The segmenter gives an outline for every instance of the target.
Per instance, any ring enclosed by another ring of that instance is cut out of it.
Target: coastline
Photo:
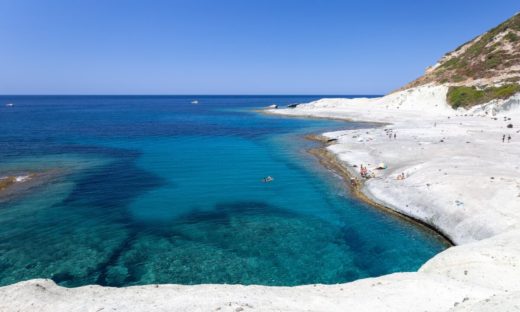
[[[517,197],[520,197],[520,167],[517,162],[520,155],[520,142],[499,144],[498,138],[507,130],[515,138],[516,128],[508,130],[506,119],[520,120],[520,110],[502,112],[497,116],[487,114],[487,107],[480,107],[470,112],[455,111],[445,103],[447,86],[428,86],[394,93],[383,98],[369,99],[326,99],[302,105],[290,110],[276,110],[273,114],[303,117],[311,115],[336,119],[378,122],[388,125],[381,128],[364,128],[326,133],[321,136],[334,143],[321,148],[334,155],[337,163],[374,165],[384,160],[388,167],[375,179],[368,180],[361,191],[371,200],[376,199],[389,208],[441,229],[456,245],[436,255],[415,272],[402,272],[335,285],[311,285],[291,287],[250,286],[236,285],[152,285],[115,288],[91,285],[77,288],[60,287],[50,280],[37,279],[21,282],[0,288],[0,311],[10,311],[14,308],[24,311],[82,311],[86,310],[165,311],[344,311],[346,306],[355,311],[425,311],[450,312],[473,311],[516,311],[520,305],[520,265],[520,215]],[[507,101],[504,106],[520,105],[520,95]],[[398,140],[389,138],[385,130],[397,131]],[[397,180],[396,175],[406,171],[406,180]],[[344,171],[349,167],[342,165]]]
[[[421,220],[397,211],[379,202],[375,199],[363,192],[363,180],[352,170],[345,164],[340,161],[335,154],[325,148],[332,143],[328,139],[318,134],[305,135],[305,139],[320,143],[320,147],[309,149],[307,152],[317,158],[322,166],[340,176],[349,192],[356,198],[374,208],[378,209],[401,219],[425,230],[430,234],[436,236],[444,242],[448,248],[456,245],[447,235],[432,225]],[[354,185],[347,183],[352,179],[356,179],[357,183]]]
[[[376,99],[324,99],[300,105],[296,108],[271,110],[267,113],[285,116],[309,116],[342,120],[385,123],[381,129],[365,129],[334,131],[311,137],[322,142],[321,161],[345,174],[344,178],[357,177],[349,164],[364,164],[372,167],[382,161],[388,164],[390,169],[379,171],[376,179],[369,179],[355,190],[359,198],[379,207],[389,209],[426,225],[447,238],[455,246],[436,255],[421,267],[417,273],[437,274],[466,283],[483,286],[494,291],[493,297],[500,297],[501,292],[511,293],[520,291],[520,287],[515,278],[520,276],[520,271],[516,265],[520,260],[520,215],[518,211],[518,198],[520,194],[520,173],[517,161],[519,155],[517,122],[520,118],[520,93],[508,99],[486,103],[468,110],[453,110],[446,102],[447,87],[442,85],[427,85],[398,92]],[[500,304],[519,304],[520,298],[519,294],[515,300],[504,301],[500,298]],[[465,304],[469,311],[473,311],[474,305]],[[400,180],[396,177],[402,173],[407,178]],[[507,136],[512,137],[511,142],[502,140]],[[494,301],[489,298],[485,302]]]
[[[333,119],[385,124],[379,128],[367,127],[362,129],[335,131],[322,134],[330,143],[325,148],[334,155],[340,163],[368,165],[377,175],[376,179],[367,180],[362,191],[370,200],[428,224],[458,245],[482,240],[519,226],[520,216],[511,201],[518,194],[518,182],[516,174],[519,168],[516,164],[517,151],[514,145],[495,145],[502,136],[506,123],[497,122],[498,118],[488,114],[490,110],[484,105],[467,112],[451,109],[444,100],[448,87],[442,86],[426,86],[391,94],[382,98],[370,99],[323,99],[289,109],[272,109],[265,112],[276,115],[293,117],[298,116],[326,117]],[[503,101],[503,107],[514,107],[520,100],[520,96]],[[483,196],[490,192],[497,192],[501,197],[491,200]],[[381,171],[373,169],[382,161],[390,167]],[[394,131],[400,134],[398,139],[388,139],[388,134]],[[504,120],[516,116],[516,110],[504,114]],[[397,175],[406,172],[407,180],[396,181]],[[483,210],[481,203],[495,208]],[[498,103],[490,103],[494,112]],[[493,223],[485,222],[490,219],[496,219]],[[514,137],[513,130],[507,130]],[[472,183],[479,178],[479,184]]]

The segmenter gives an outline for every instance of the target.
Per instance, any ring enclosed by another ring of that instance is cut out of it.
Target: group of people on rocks
[[[361,177],[365,178],[368,177],[368,171],[367,167],[366,167],[361,164],[360,167],[360,173]]]
[[[375,177],[375,176],[374,172],[368,170],[368,169],[365,165],[364,167],[361,163],[360,168],[360,173],[361,177],[367,179]]]
[[[385,131],[389,138],[390,139],[392,139],[392,136],[395,140],[396,138],[396,132],[393,132],[393,129],[386,129],[383,131]]]
[[[506,139],[506,135],[504,133],[502,137],[502,142],[504,143]],[[508,135],[507,138],[507,139],[508,144],[511,140],[511,135]]]
[[[365,179],[367,179],[374,178],[375,176],[374,172],[370,171],[365,165],[364,167],[361,163],[360,168],[360,176]],[[396,179],[398,180],[402,180],[406,179],[406,174],[403,172],[397,176]],[[352,178],[351,180],[351,184],[355,187],[357,182],[356,179]]]

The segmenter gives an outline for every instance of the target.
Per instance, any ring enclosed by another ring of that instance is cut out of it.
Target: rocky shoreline
[[[447,247],[454,246],[454,242],[437,228],[420,220],[399,212],[389,207],[369,196],[363,192],[364,180],[353,170],[340,161],[335,154],[329,151],[327,147],[335,142],[321,135],[306,135],[305,139],[321,143],[321,147],[309,149],[308,152],[317,158],[321,165],[340,176],[343,180],[346,187],[354,197],[374,207],[394,216],[411,223],[419,227],[428,232],[432,235],[437,236],[444,241]],[[351,183],[352,180],[356,181],[355,183]]]

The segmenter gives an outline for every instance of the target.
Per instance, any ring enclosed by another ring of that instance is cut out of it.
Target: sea
[[[263,114],[257,110],[272,104],[281,106],[307,102],[328,96],[0,96],[0,176],[35,174],[37,183],[0,198],[0,286],[36,278],[50,278],[60,285],[71,287],[93,284],[108,286],[120,286],[172,283],[177,284],[230,284],[290,286],[321,283],[334,284],[396,272],[416,270],[431,257],[449,246],[438,234],[414,223],[366,204],[353,197],[342,179],[322,166],[316,158],[306,151],[318,144],[305,139],[305,135],[335,130],[375,127],[369,124],[319,119],[291,118]],[[274,178],[269,183],[263,180],[268,176]]]

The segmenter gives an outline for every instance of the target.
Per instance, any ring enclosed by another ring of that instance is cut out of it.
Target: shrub
[[[476,105],[485,103],[495,99],[505,99],[510,97],[516,93],[520,92],[520,85],[516,84],[508,84],[498,87],[490,87],[480,90],[475,87],[459,86],[453,86],[449,88],[447,95],[447,102],[455,109],[462,107],[467,108]]]
[[[500,87],[494,88],[488,88],[491,90],[488,92],[492,93],[489,95],[494,99],[498,98],[503,99],[509,98],[510,97],[516,93],[520,92],[520,85],[516,84],[508,84]]]
[[[479,102],[484,96],[484,91],[478,90],[474,87],[469,87],[461,86],[459,87],[450,87],[447,94],[447,99],[449,104],[455,109],[462,107],[468,107],[474,105]]]
[[[514,42],[518,41],[519,37],[514,33],[513,32],[509,32],[505,37],[505,39],[509,40],[510,42]]]
[[[504,59],[503,55],[500,53],[495,53],[487,56],[484,64],[486,68],[490,69],[498,67],[503,61]]]

